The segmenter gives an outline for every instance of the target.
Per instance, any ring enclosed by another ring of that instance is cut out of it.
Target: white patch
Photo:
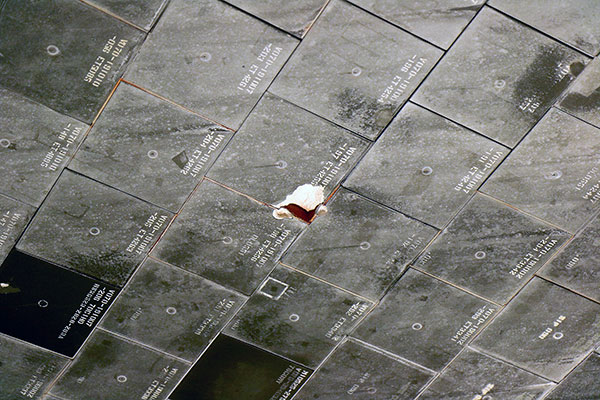
[[[298,206],[309,212],[316,209],[316,214],[317,216],[325,214],[327,212],[327,208],[322,204],[324,201],[324,188],[321,186],[314,186],[310,184],[305,184],[298,187],[292,194],[288,195],[284,201],[274,206],[278,208],[273,211],[273,216],[278,219],[293,218],[293,214],[284,207],[291,204],[293,204]]]

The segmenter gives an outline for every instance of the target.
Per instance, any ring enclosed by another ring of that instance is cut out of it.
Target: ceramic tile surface
[[[151,28],[161,12],[167,4],[169,0],[147,0],[143,2],[132,0],[84,0],[89,4],[99,8],[104,11],[114,14],[128,22],[133,24],[147,31]]]
[[[546,399],[551,400],[590,399],[597,397],[600,392],[600,355],[594,352],[590,357],[579,366],[559,385],[552,392]]]
[[[576,81],[567,90],[558,104],[558,107],[565,111],[594,125],[600,127],[600,59],[596,58],[581,72]]]
[[[35,209],[28,205],[2,195],[0,195],[0,265],[8,255],[10,251],[15,244],[33,215]]]

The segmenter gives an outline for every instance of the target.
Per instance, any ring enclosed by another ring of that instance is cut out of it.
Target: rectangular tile
[[[224,331],[230,335],[291,359],[311,368],[316,367],[335,346],[340,339],[351,331],[371,308],[373,303],[336,288],[306,275],[283,266],[278,266],[252,296]]]
[[[393,286],[380,303],[365,319],[353,334],[353,336],[373,345],[433,370],[439,371],[475,336],[497,311],[498,307],[410,268],[397,283]]]
[[[174,212],[177,212],[232,136],[233,132],[136,88],[123,83],[119,86],[93,127],[69,167],[78,172]]]
[[[35,211],[35,208],[0,194],[0,266],[8,255],[29,222]]]
[[[448,225],[416,263],[418,268],[500,304],[506,304],[529,280],[560,247],[570,239],[571,235],[541,221],[519,212],[500,202],[480,194],[476,195]]]
[[[89,126],[71,118],[60,114],[40,104],[34,102],[18,94],[0,87],[0,123],[2,130],[0,137],[0,154],[3,161],[0,165],[0,174],[3,178],[0,184],[0,192],[31,205],[39,206],[47,194],[81,141]]]
[[[118,293],[117,288],[57,266],[18,251],[12,251],[0,268],[0,318],[4,322],[0,326],[0,331],[4,333],[70,357],[74,356],[94,327],[104,314]]]
[[[17,245],[18,249],[58,264],[63,265],[121,287],[139,264],[167,226],[173,214],[164,210],[70,171],[66,170],[62,175]]]
[[[74,362],[51,389],[51,394],[70,400],[88,400],[92,399],[113,400],[134,399],[151,400],[165,400],[170,392],[188,369],[190,365],[163,354],[156,352],[121,339],[101,330],[97,330],[92,336]]]
[[[364,195],[421,220],[440,228],[444,226],[459,209],[464,205],[477,189],[508,154],[508,149],[414,104],[408,103],[395,118],[383,134],[361,161],[343,185]]]
[[[225,335],[219,335],[181,383],[169,397],[170,400],[187,400],[191,399],[220,400],[282,400],[291,399],[308,378],[312,371],[298,364],[248,344]]]
[[[153,347],[193,363],[226,323],[231,319],[245,301],[245,297],[202,278],[179,269],[148,258],[136,273],[114,304],[101,325],[105,329],[127,337],[133,340]]]
[[[547,400],[585,399],[593,399],[600,394],[600,354],[592,353],[588,359],[583,362],[556,387],[546,399]]]
[[[172,0],[125,76],[127,80],[152,91],[232,129],[237,129],[258,101],[298,43],[296,39],[220,1],[208,0]]]
[[[600,341],[600,306],[576,294],[539,278],[534,278],[483,332],[474,342],[473,347],[552,380],[557,381],[562,379],[589,354]]]
[[[509,147],[514,147],[519,141],[535,124],[574,78],[573,71],[581,69],[588,59],[575,51],[545,36],[486,7],[476,17],[413,97],[414,101]]]
[[[146,0],[142,2],[135,0],[82,0],[85,2],[100,9],[113,14],[146,31],[150,30],[156,20],[167,4],[169,0]]]
[[[401,106],[408,98],[442,54],[440,50],[350,4],[337,0],[332,0],[307,35],[270,89],[271,92],[369,139],[375,139]]]
[[[15,0],[4,1],[0,26],[0,36],[4,38],[0,46],[0,77],[3,86],[25,95],[53,109],[88,123],[92,121],[135,53],[137,45],[145,38],[145,33],[76,0],[58,0],[50,2],[31,2]]]
[[[362,139],[339,127],[286,101],[267,93],[262,99],[207,175],[215,180],[266,203],[276,204],[282,201],[300,185],[309,183],[316,186],[324,186],[325,198],[329,195],[358,160],[367,147],[367,141]]]
[[[594,125],[600,128],[600,58],[596,58],[589,63],[580,73],[576,80],[564,94],[557,105],[561,109]]]
[[[312,222],[305,231],[287,252],[281,262],[371,299],[378,300],[384,292],[405,269],[408,263],[416,257],[438,231],[431,227],[374,203],[363,197],[345,189],[339,189],[327,206],[329,213]]]
[[[598,207],[600,196],[600,130],[557,109],[552,108],[485,184],[482,191],[506,202],[513,206],[553,223],[573,233],[590,219]]]

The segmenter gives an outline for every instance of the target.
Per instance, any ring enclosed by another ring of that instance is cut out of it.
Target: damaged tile
[[[288,102],[267,93],[260,102],[210,171],[208,176],[215,180],[266,203],[277,204],[300,185],[309,183],[315,186],[323,186],[326,198],[355,164],[367,147],[366,141]]]
[[[565,93],[558,104],[559,108],[600,128],[600,58],[596,58],[587,65],[576,80]]]
[[[503,362],[487,356],[474,350],[467,348],[442,372],[419,398],[425,400],[474,400],[513,399],[518,400],[539,399],[553,387],[552,383],[528,372]]]
[[[596,210],[600,196],[600,130],[577,119],[553,107],[512,153],[503,164],[483,186],[482,191],[571,232],[574,232],[590,219]]]
[[[126,84],[121,84],[96,122],[69,167],[85,175],[170,210],[176,212],[200,181],[233,134],[228,130],[161,99]]]
[[[332,0],[307,35],[270,89],[271,92],[327,119],[370,139],[375,139],[441,56],[440,50],[350,4],[337,0]]]
[[[10,91],[0,87],[0,124],[2,128],[0,135],[0,154],[3,161],[0,165],[0,174],[3,178],[0,184],[0,192],[19,200],[35,206],[39,206],[75,151],[87,130],[88,126],[76,120],[58,113],[48,108]]]
[[[287,252],[282,262],[289,265],[371,299],[378,300],[383,293],[404,270],[407,264],[414,259],[433,237],[437,231],[433,228],[370,201],[363,197],[341,188],[327,205],[328,213],[312,222],[307,229]]]
[[[169,0],[146,0],[142,2],[135,0],[83,0],[84,2],[115,15],[147,31],[150,29],[164,8]]]
[[[236,6],[243,10],[288,32],[295,36],[300,38],[304,36],[320,12],[328,2],[328,0],[298,0],[294,1],[270,0],[263,0],[258,2],[253,0],[225,0],[226,2]]]
[[[68,359],[44,350],[25,344],[4,336],[0,335],[0,384],[0,399],[30,399],[39,400],[43,398],[43,394],[67,363]]]
[[[597,398],[600,393],[600,355],[592,353],[589,358],[582,363],[557,386],[545,400],[561,400],[592,399]]]
[[[18,249],[58,264],[63,265],[103,280],[112,284],[122,286],[136,267],[141,263],[146,254],[166,227],[172,217],[171,213],[67,170],[62,175],[17,245]]]
[[[538,33],[527,27],[504,16],[489,8],[484,8],[473,21],[416,93],[412,100],[490,138],[512,147],[529,131],[581,70],[588,59],[575,51]]]
[[[148,89],[208,118],[233,129],[238,129],[297,45],[298,40],[220,1],[208,0],[172,0],[147,40],[126,76],[127,80]]]
[[[266,280],[251,297],[225,330],[227,334],[249,342],[313,368],[319,364],[343,337],[351,331],[358,323],[363,315],[371,309],[373,303],[303,274],[280,265],[269,276]]]
[[[360,162],[344,184],[348,188],[437,227],[443,227],[458,210],[462,207],[508,153],[508,149],[414,104],[409,103],[402,109],[382,136]]]
[[[447,49],[484,4],[486,0],[411,0],[399,2],[395,0],[351,0],[351,2],[393,23],[438,46]]]
[[[490,0],[488,4],[534,27],[591,55],[597,55],[600,51],[600,28],[597,22],[600,18],[600,9],[597,2],[592,0],[547,1],[543,0],[531,0],[527,1],[513,0]]]
[[[29,222],[35,211],[35,208],[0,194],[0,266],[8,255]]]
[[[12,251],[0,268],[0,332],[7,334],[70,357],[74,356],[94,327],[110,306],[118,292],[117,288],[54,265],[18,251]]]
[[[354,399],[360,400],[387,399],[413,399],[431,378],[434,374],[424,369],[419,369],[400,360],[353,341],[349,340],[341,344],[324,363],[294,399],[299,400],[329,400]]]
[[[170,400],[209,399],[220,400],[263,400],[267,399],[276,400],[282,400],[291,399],[308,378],[313,371],[300,365],[271,353],[225,335],[219,335],[174,391],[169,397]]]
[[[149,258],[140,268],[113,306],[101,325],[105,329],[192,362],[198,357],[220,330],[233,316],[245,301],[245,297],[200,277]]]
[[[96,115],[125,69],[129,60],[135,53],[136,47],[145,37],[144,33],[122,22],[78,1],[67,0],[43,1],[12,1],[4,1],[0,23],[0,35],[3,39],[0,45],[0,79],[4,87],[11,89],[60,112],[89,123]]]
[[[96,399],[109,400],[142,399],[165,400],[170,392],[188,369],[190,365],[165,355],[121,339],[101,330],[96,330],[82,351],[65,373],[51,389],[51,394],[70,400],[83,400]]]
[[[536,277],[519,293],[490,325],[475,340],[473,346],[489,354],[557,382],[562,379],[589,354],[600,341],[600,306],[574,293]]]
[[[189,271],[200,275],[220,284],[248,295],[254,290],[273,268],[281,255],[300,231],[304,224],[296,220],[277,220],[273,218],[271,209],[209,181],[203,181],[197,190],[186,203],[179,215],[152,252],[152,256]]]
[[[434,275],[498,303],[506,304],[516,292],[526,284],[533,275],[572,235],[517,211],[495,200],[477,193],[462,211],[453,219],[416,263],[417,267]]]

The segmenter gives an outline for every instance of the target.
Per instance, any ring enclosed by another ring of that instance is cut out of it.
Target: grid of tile
[[[589,0],[558,2],[498,0],[407,1],[369,0],[252,1],[238,0],[64,0],[45,2],[0,0],[0,398],[51,400],[162,400],[515,399],[595,398],[600,392],[600,266],[595,258],[600,241],[600,60],[594,58],[600,50],[599,3]],[[296,219],[277,220],[271,215],[275,204],[306,182],[324,188],[328,213],[308,224]]]

